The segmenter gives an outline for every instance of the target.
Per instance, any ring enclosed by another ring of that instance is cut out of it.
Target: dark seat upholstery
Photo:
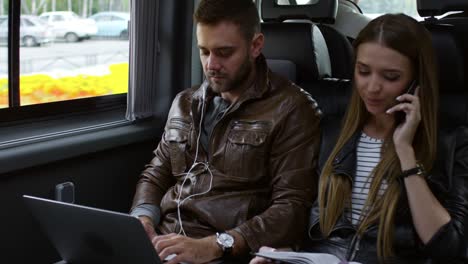
[[[265,45],[263,52],[272,70],[276,71],[294,81],[312,95],[317,101],[323,113],[329,115],[343,113],[349,97],[350,83],[349,79],[342,80],[343,74],[338,78],[333,74],[331,58],[335,58],[335,64],[344,67],[344,61],[341,57],[331,53],[327,42],[319,27],[311,21],[315,20],[328,21],[337,14],[332,12],[336,6],[336,1],[321,1],[319,5],[308,8],[292,6],[279,6],[274,4],[275,0],[265,0],[261,1],[263,22],[262,31],[265,36]],[[295,22],[282,22],[293,18]],[[346,70],[351,72],[351,64]],[[343,40],[347,41],[344,35]]]
[[[468,125],[468,91],[466,79],[466,67],[463,55],[463,47],[454,33],[454,29],[452,25],[425,24],[432,35],[432,40],[436,53],[436,57],[439,74],[440,112],[440,116],[441,126],[445,128],[453,128],[462,125]]]
[[[340,79],[346,79],[350,80],[353,74],[353,70],[354,52],[351,43],[347,37],[336,30],[332,27],[326,24],[319,24],[318,26],[322,33],[326,41],[328,47],[332,68],[332,77]]]
[[[296,6],[292,5],[277,5],[275,0],[261,0],[261,11],[263,22],[284,22],[282,21],[297,23],[317,23],[327,45],[331,63],[331,77],[342,79],[351,79],[352,75],[353,61],[353,52],[351,43],[343,34],[327,24],[333,24],[335,20],[338,8],[338,0],[321,0],[314,4]]]
[[[468,14],[468,1],[464,0],[446,0],[442,1],[430,0],[418,0],[418,10],[419,14],[423,17],[427,17],[426,23],[435,24],[453,25],[452,34],[456,35],[459,40],[462,47],[468,47],[468,16],[465,14]],[[445,16],[438,20],[433,17],[435,16],[439,16],[451,11],[465,11],[460,14],[453,14],[449,16]],[[465,65],[468,65],[468,49],[464,48],[465,49],[461,49],[462,56]],[[468,75],[468,67],[465,67],[464,75],[465,77],[465,83]]]
[[[450,11],[461,11],[468,12],[468,1],[464,0],[417,0],[419,16],[426,17],[424,24],[431,33],[433,38],[433,44],[436,52],[436,56],[439,69],[440,101],[440,110],[441,132],[450,131],[459,126],[468,126],[468,49],[466,48],[468,44],[468,16],[450,16],[446,18],[436,19],[435,16],[442,15]],[[468,261],[468,247],[465,255],[466,259],[460,263]],[[465,228],[468,227],[468,219],[465,219]],[[465,230],[465,238],[468,244],[468,235]]]
[[[437,19],[433,16],[441,15],[449,11],[461,11],[468,10],[468,1],[452,0],[446,0],[442,1],[434,0],[418,0],[418,11],[421,16],[426,17],[423,23],[427,29],[431,32],[433,45],[436,53],[436,58],[439,71],[440,101],[440,117],[441,125],[443,129],[450,129],[462,125],[468,125],[468,50],[466,49],[468,36],[468,17],[453,18],[445,19]],[[456,20],[458,22],[452,23]]]
[[[331,76],[331,71],[330,60],[326,43],[320,31],[316,25],[309,23],[278,23],[273,22],[262,24],[262,32],[265,37],[265,44],[262,51],[268,60],[283,60],[292,62],[295,66],[296,77],[293,80],[300,85],[309,84],[320,79]],[[269,64],[271,68],[275,65]]]

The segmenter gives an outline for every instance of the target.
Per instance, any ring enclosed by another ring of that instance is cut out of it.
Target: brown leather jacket
[[[318,177],[316,173],[317,153],[319,145],[319,113],[315,101],[303,90],[289,81],[271,72],[267,67],[264,57],[260,56],[257,60],[257,76],[256,83],[245,91],[236,103],[229,107],[222,118],[215,125],[209,141],[209,151],[204,150],[200,145],[197,161],[204,161],[209,163],[209,171],[200,166],[195,167],[187,177],[182,189],[181,200],[190,195],[199,194],[184,201],[180,206],[183,228],[189,237],[204,237],[220,231],[235,230],[245,238],[251,250],[256,251],[261,245],[278,246],[290,245],[299,240],[306,230],[308,210],[316,196]],[[155,156],[142,174],[137,186],[133,207],[147,203],[159,205],[162,213],[161,223],[157,228],[163,233],[180,232],[177,213],[179,190],[194,161],[197,145],[202,105],[203,91],[198,86],[179,93],[173,102],[163,136],[155,152]],[[212,96],[209,91],[205,101],[209,101]]]

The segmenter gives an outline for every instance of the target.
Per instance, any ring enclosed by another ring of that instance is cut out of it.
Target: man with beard
[[[308,94],[291,82],[275,74],[268,69],[265,58],[261,53],[265,36],[261,35],[258,12],[252,0],[202,0],[194,15],[200,57],[206,79],[203,84],[179,93],[174,100],[168,116],[164,134],[155,152],[155,156],[142,174],[137,186],[131,214],[140,219],[161,258],[172,257],[167,263],[171,264],[181,262],[204,263],[217,259],[224,262],[232,259],[233,263],[241,263],[248,258],[248,251],[257,251],[260,245],[280,246],[290,246],[304,234],[307,218],[307,211],[316,196],[317,180],[315,169],[319,137],[319,116],[315,101]]]

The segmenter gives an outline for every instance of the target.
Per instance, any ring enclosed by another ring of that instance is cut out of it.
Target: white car
[[[43,22],[35,16],[29,15],[21,15],[20,20],[20,44],[28,47],[39,46],[47,44],[53,41],[53,34],[49,26]],[[0,17],[0,44],[6,44],[8,40],[8,17]]]
[[[95,21],[91,19],[86,19],[82,18],[75,13],[70,11],[57,11],[55,12],[46,12],[41,14],[39,18],[46,23],[51,26],[56,38],[60,38],[64,39],[68,42],[75,42],[79,41],[83,39],[88,39],[92,36],[96,35],[98,30]]]

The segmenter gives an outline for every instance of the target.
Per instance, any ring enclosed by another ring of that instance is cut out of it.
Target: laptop
[[[22,196],[33,215],[38,221],[42,229],[55,247],[62,259],[68,264],[101,263],[126,264],[130,263],[149,264],[162,264],[142,225],[138,219],[127,214],[67,203],[32,196],[24,195]]]

